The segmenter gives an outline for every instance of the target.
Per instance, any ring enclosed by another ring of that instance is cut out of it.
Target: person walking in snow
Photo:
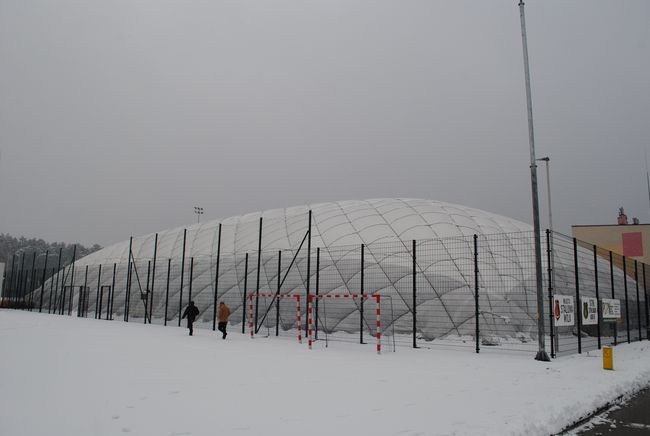
[[[221,339],[226,339],[227,334],[226,330],[227,322],[228,324],[228,319],[231,313],[230,309],[223,301],[219,303],[218,318],[218,330],[223,334]]]
[[[183,319],[187,318],[187,326],[189,330],[189,335],[192,336],[193,334],[193,324],[196,318],[199,314],[199,309],[195,306],[193,301],[190,301],[188,305],[183,313],[182,318]]]

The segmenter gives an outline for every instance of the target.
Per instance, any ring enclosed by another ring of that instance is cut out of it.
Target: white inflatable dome
[[[332,202],[263,211],[187,226],[186,247],[186,257],[215,256],[217,251],[219,223],[222,223],[221,254],[231,254],[258,251],[259,219],[263,218],[262,251],[273,250],[297,249],[308,227],[308,211],[312,210],[312,247],[332,247],[363,244],[370,245],[382,242],[438,239],[461,236],[510,233],[532,231],[532,226],[516,220],[477,209],[439,201],[419,199],[370,199]],[[183,227],[158,232],[157,258],[162,259],[180,259],[183,251]],[[129,239],[96,252],[78,261],[78,266],[128,261]],[[136,259],[153,257],[155,233],[133,238],[132,252]]]

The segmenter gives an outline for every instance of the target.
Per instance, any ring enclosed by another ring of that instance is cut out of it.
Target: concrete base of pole
[[[535,357],[535,360],[546,362],[552,361],[551,360],[546,352],[547,351],[538,351]]]

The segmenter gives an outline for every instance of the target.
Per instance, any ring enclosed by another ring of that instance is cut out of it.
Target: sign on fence
[[[569,326],[573,326],[575,323],[575,315],[574,296],[554,295],[554,324],[556,327]]]
[[[581,297],[581,307],[582,325],[594,325],[598,324],[598,304],[596,298],[588,297]]]
[[[620,299],[606,299],[601,299],[602,309],[602,316],[604,322],[616,322],[617,319],[621,318]]]

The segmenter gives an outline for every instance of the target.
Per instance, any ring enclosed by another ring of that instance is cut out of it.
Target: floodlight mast
[[[194,212],[197,216],[197,224],[200,223],[200,217],[204,212],[202,207],[194,206]]]
[[[541,246],[539,208],[536,163],[535,154],[533,121],[528,52],[525,22],[524,1],[520,0],[518,4],[520,12],[520,16],[524,63],[525,81],[529,137],[531,182],[533,213],[534,240],[537,304],[538,346],[538,350],[535,359],[541,361],[551,361],[545,350],[544,303],[542,277]]]

